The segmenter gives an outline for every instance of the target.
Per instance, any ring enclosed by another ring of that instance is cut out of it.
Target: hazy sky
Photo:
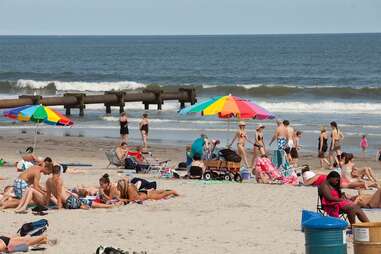
[[[134,35],[179,34],[256,34],[289,33],[326,33],[381,32],[381,0],[137,0],[133,1],[129,0],[0,0],[0,34],[15,35],[92,35]]]

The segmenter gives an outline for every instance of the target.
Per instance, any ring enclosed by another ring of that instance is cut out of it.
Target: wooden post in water
[[[67,97],[75,97],[76,99],[76,103],[74,104],[65,104],[64,107],[66,110],[66,115],[69,116],[70,116],[72,107],[73,108],[78,108],[79,110],[79,116],[82,117],[84,116],[84,109],[86,108],[85,101],[86,94],[84,93],[66,93],[64,94],[64,98]]]
[[[163,101],[162,97],[163,93],[163,90],[159,89],[145,89],[144,88],[143,93],[153,93],[155,97],[153,101],[151,101],[143,100],[143,105],[144,103],[145,110],[149,110],[149,105],[152,104],[157,104],[157,108],[158,110],[162,110]]]
[[[109,115],[111,114],[111,107],[114,106],[118,106],[119,108],[119,113],[120,113],[124,112],[125,100],[126,93],[121,91],[106,91],[105,94],[112,94],[117,96],[117,101],[114,103],[106,103],[104,104],[106,108],[106,114]]]
[[[185,103],[188,102],[192,105],[193,105],[197,102],[196,97],[195,89],[193,88],[179,88],[179,93],[186,93],[187,95],[186,100],[179,99],[180,105],[180,109],[183,109],[185,107]]]

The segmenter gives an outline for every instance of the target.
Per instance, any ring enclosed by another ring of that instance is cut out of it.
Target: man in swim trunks
[[[288,147],[289,133],[287,126],[284,125],[285,122],[289,124],[290,123],[286,120],[282,122],[279,119],[277,122],[278,127],[277,127],[273,136],[269,144],[271,146],[272,143],[276,140],[277,140],[277,149],[280,150],[284,150]]]
[[[14,189],[14,193],[17,199],[21,199],[24,193],[29,186],[33,186],[34,189],[40,192],[44,192],[43,191],[41,187],[40,184],[41,173],[45,175],[49,175],[51,173],[52,169],[52,160],[48,157],[43,161],[45,161],[44,166],[40,166],[36,165],[31,167],[22,173],[21,173],[17,179],[15,179],[13,187]]]

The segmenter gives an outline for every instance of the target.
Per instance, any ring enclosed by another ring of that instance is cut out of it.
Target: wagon
[[[228,180],[230,181],[234,179],[235,181],[240,182],[242,181],[242,178],[240,174],[240,163],[238,162],[234,162],[219,160],[205,160],[204,163],[206,167],[203,177],[206,180],[218,179],[221,180]]]

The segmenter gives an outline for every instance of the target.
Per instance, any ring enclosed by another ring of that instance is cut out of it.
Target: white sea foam
[[[46,88],[49,84],[54,84],[57,91],[88,91],[97,92],[113,90],[134,90],[144,88],[147,86],[144,84],[131,81],[106,82],[84,82],[78,81],[74,82],[52,81],[45,81],[25,80],[21,79],[17,81],[17,87],[21,88],[40,89]]]
[[[325,101],[321,102],[313,102],[309,103],[305,102],[262,102],[258,104],[271,112],[288,113],[325,113],[356,114],[374,114],[378,115],[381,114],[381,103],[360,103],[342,102]]]

